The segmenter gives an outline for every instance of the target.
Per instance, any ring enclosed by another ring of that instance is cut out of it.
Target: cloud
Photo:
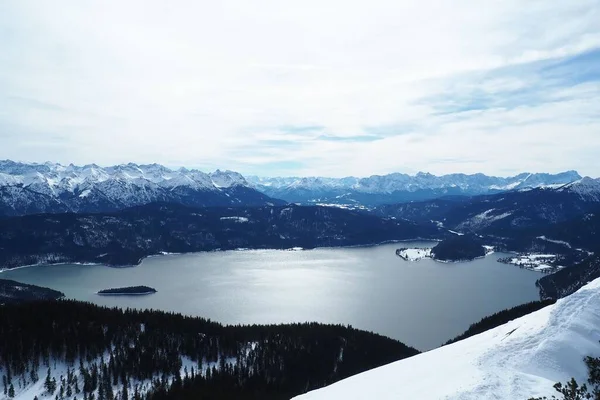
[[[226,168],[262,175],[366,175],[393,172],[484,172],[496,174],[578,168],[584,174],[600,176],[600,166],[592,155],[600,150],[600,24],[600,4],[595,0],[545,0],[488,2],[421,0],[328,1],[278,2],[273,0],[205,2],[185,1],[65,1],[62,6],[30,0],[8,0],[0,4],[0,157],[24,160],[111,164],[131,161],[213,169]]]

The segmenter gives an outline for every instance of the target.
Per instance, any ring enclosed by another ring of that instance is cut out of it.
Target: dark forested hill
[[[433,224],[423,224],[383,218],[358,212],[328,207],[279,206],[254,208],[189,208],[181,205],[156,203],[111,213],[89,214],[46,214],[0,219],[0,267],[13,267],[27,264],[61,262],[91,262],[118,265],[138,263],[144,256],[166,252],[184,252],[242,248],[273,248],[278,249],[296,247],[310,248],[319,247],[373,244],[391,240],[436,237],[440,230]]]
[[[375,334],[338,325],[324,325],[311,323],[265,326],[225,326],[200,318],[191,318],[162,312],[110,309],[79,302],[60,301],[32,303],[0,307],[0,375],[4,376],[4,393],[18,393],[39,381],[45,382],[38,398],[119,399],[154,399],[167,398],[220,399],[286,399],[344,378],[418,353],[418,351],[394,340]]]
[[[553,274],[545,276],[536,282],[536,286],[538,286],[541,298],[557,298],[564,297],[573,293],[589,282],[600,277],[600,255],[594,255],[575,265],[570,266]]]
[[[474,235],[464,235],[460,236],[456,235],[448,238],[437,244],[432,250],[433,258],[439,261],[448,261],[452,262],[459,261],[468,261],[476,258],[485,256],[486,250],[483,246],[482,240],[478,237]]]
[[[465,198],[438,199],[429,201],[390,205],[379,207],[376,211],[377,215],[421,221],[435,220],[443,224],[446,228],[467,232],[498,235],[509,234],[516,229],[534,228],[568,221],[594,211],[600,208],[600,182],[592,180],[589,187],[586,179],[562,188],[545,188],[510,192]]]
[[[29,301],[44,300],[54,300],[65,296],[62,292],[38,286],[20,283],[12,280],[0,279],[0,305],[5,304],[11,304]]]

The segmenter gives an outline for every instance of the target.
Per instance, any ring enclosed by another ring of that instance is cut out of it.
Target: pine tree
[[[127,390],[127,385],[126,383],[123,385],[122,400],[129,400],[128,389]]]
[[[13,384],[11,383],[9,388],[8,391],[8,395],[10,398],[14,398],[15,394],[15,390]]]
[[[52,393],[51,389],[52,385],[51,376],[51,370],[49,366],[48,370],[44,385],[45,390],[51,393]]]
[[[98,388],[98,400],[105,400],[104,385],[105,384],[101,383]]]

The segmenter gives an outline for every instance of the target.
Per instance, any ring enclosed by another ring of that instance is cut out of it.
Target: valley
[[[4,162],[0,163],[0,274],[4,304],[21,304],[37,300],[61,299],[58,306],[78,310],[80,301],[137,312],[148,309],[203,318],[230,326],[259,324],[262,330],[281,323],[284,330],[302,329],[297,323],[309,322],[315,331],[326,332],[329,326],[345,326],[343,335],[354,335],[353,329],[385,335],[386,346],[407,345],[395,359],[381,357],[368,363],[357,359],[353,370],[336,376],[338,363],[318,382],[306,383],[304,371],[297,376],[305,389],[293,385],[277,390],[256,380],[264,398],[285,399],[379,365],[422,351],[432,352],[451,338],[464,339],[510,321],[510,316],[523,316],[576,292],[600,275],[596,237],[600,224],[600,181],[569,172],[558,174],[523,174],[510,178],[457,174],[438,177],[429,174],[374,176],[362,179],[281,178],[277,180],[246,178],[230,170],[206,174],[193,170],[173,170],[157,165],[126,164],[110,167]],[[235,361],[222,362],[220,356],[195,360],[184,352],[169,356],[170,369],[153,378],[135,377],[135,383],[94,389],[125,396],[130,389],[159,400],[191,390],[192,379],[181,368],[195,367],[204,391],[220,388],[210,376],[227,380],[244,368],[257,343],[242,340]],[[75,377],[93,373],[94,368],[118,371],[95,356],[75,375],[62,360],[56,374],[72,374],[68,382],[59,377],[61,390],[74,389]],[[22,384],[15,389],[19,399],[48,392],[46,386]],[[136,334],[140,341],[148,325],[145,321]],[[278,365],[284,375],[295,367]],[[370,344],[379,336],[366,332]],[[247,396],[247,386],[239,386]]]
[[[411,0],[211,1],[0,0],[0,400],[600,400],[600,0],[466,1]]]

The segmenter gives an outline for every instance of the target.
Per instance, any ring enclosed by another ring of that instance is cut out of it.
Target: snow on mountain
[[[506,178],[487,176],[483,174],[455,174],[436,176],[428,173],[420,172],[413,176],[407,174],[395,173],[384,175],[375,175],[365,178],[348,177],[340,178],[307,177],[303,178],[270,178],[248,177],[248,181],[256,188],[266,194],[292,202],[317,203],[321,202],[343,204],[360,203],[364,205],[375,205],[431,199],[448,195],[474,195],[495,193],[504,191],[544,187],[559,187],[582,178],[576,171],[568,171],[554,175],[542,173],[537,174],[525,173]]]
[[[220,188],[228,188],[234,186],[248,186],[248,184],[244,177],[240,174],[236,172],[227,170],[225,171],[221,171],[217,169],[215,172],[209,174],[210,178],[215,186],[215,187]]]
[[[297,400],[346,400],[449,399],[472,400],[489,399],[524,400],[531,397],[550,396],[556,393],[552,387],[555,382],[565,382],[573,376],[580,383],[587,382],[587,370],[583,360],[585,356],[600,357],[600,279],[596,279],[575,293],[560,300],[555,304],[491,330],[456,343],[360,374],[327,387],[295,398]]]
[[[481,193],[495,190],[499,191],[525,187],[539,187],[549,185],[564,185],[582,178],[576,171],[568,171],[554,175],[542,173],[538,174],[525,173],[512,177],[504,178],[488,176],[481,174],[468,175],[462,174],[455,174],[436,176],[428,173],[420,172],[413,176],[407,174],[395,173],[384,175],[375,175],[365,178],[348,177],[344,178],[328,178],[318,177],[296,178],[270,178],[251,176],[247,180],[254,185],[281,189],[292,187],[317,190],[328,188],[337,188],[352,189],[367,193],[390,193],[396,191],[406,191],[411,192],[426,189],[455,188]]]
[[[81,211],[86,212],[107,211],[159,201],[174,202],[194,206],[265,205],[279,202],[253,189],[239,173],[231,171],[216,171],[210,174],[195,170],[182,169],[175,171],[158,164],[140,165],[132,163],[113,166],[104,168],[94,164],[79,166],[48,163],[40,164],[27,164],[5,160],[0,162],[0,215],[18,215],[45,212]]]
[[[12,175],[3,173],[0,173],[0,186],[2,186],[15,185],[20,183],[20,180],[16,177]]]
[[[585,177],[562,187],[560,190],[572,192],[577,194],[583,199],[587,201],[600,201],[600,179],[593,179],[589,177]]]

